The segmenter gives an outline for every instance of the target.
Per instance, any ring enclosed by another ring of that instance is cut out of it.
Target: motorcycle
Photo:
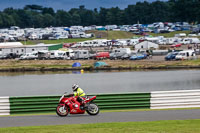
[[[96,96],[89,97],[83,98],[84,102],[85,102],[85,106],[84,106],[80,103],[77,101],[77,96],[75,96],[67,95],[65,92],[61,97],[59,101],[59,103],[56,109],[56,112],[58,116],[64,117],[68,115],[69,113],[72,114],[84,114],[86,112],[90,115],[97,115],[99,112],[99,107],[92,101],[96,99]]]

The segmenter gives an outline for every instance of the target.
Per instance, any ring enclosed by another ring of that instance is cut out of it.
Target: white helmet
[[[75,83],[72,87],[73,92],[74,91],[80,87],[76,84]]]

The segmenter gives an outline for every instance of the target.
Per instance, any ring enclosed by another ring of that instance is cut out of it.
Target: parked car
[[[181,47],[182,44],[175,44],[170,46],[172,48],[178,47]]]
[[[178,52],[172,52],[168,53],[165,57],[166,62],[167,61],[171,60],[175,60],[176,58],[176,54],[177,56]]]
[[[100,52],[96,53],[93,57],[95,59],[106,59],[110,57],[109,52]]]
[[[129,59],[131,55],[132,54],[123,54],[125,55],[121,56],[121,59],[124,60]]]
[[[15,53],[11,53],[4,55],[0,55],[0,59],[14,59],[18,57],[19,56]]]
[[[0,55],[0,59],[6,59],[6,55]]]
[[[133,60],[138,60],[145,59],[147,57],[143,54],[139,53],[135,54],[134,54],[128,59]]]

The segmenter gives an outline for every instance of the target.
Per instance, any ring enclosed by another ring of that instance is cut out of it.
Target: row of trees
[[[147,24],[155,22],[161,22],[159,21],[165,22],[169,21],[170,22],[200,22],[200,0],[170,0],[166,2],[161,1],[157,1],[150,3],[145,1],[143,2],[138,2],[134,5],[128,5],[128,7],[124,9],[120,9],[119,7],[105,8],[101,7],[99,10],[95,8],[94,10],[90,10],[85,8],[83,5],[78,8],[73,8],[68,11],[62,10],[58,10],[56,11],[52,8],[43,7],[38,5],[28,5],[21,9],[7,8],[0,12],[0,28],[10,27],[14,25],[22,28],[27,27],[37,27],[60,26],[65,26],[80,25],[84,26],[93,25],[103,25],[114,24],[119,25],[140,23]]]

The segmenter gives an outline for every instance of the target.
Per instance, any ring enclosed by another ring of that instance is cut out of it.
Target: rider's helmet
[[[72,87],[72,90],[75,91],[80,87],[76,84],[75,83]]]

